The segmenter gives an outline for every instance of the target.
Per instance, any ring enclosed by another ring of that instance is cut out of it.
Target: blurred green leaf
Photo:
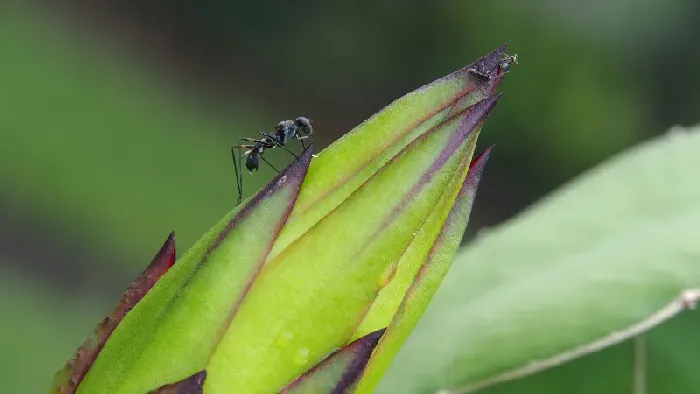
[[[697,373],[697,366],[700,362],[700,341],[697,336],[700,325],[700,313],[688,313],[679,316],[645,334],[642,338],[630,340],[618,345],[537,374],[478,391],[479,394],[510,394],[531,393],[554,394],[564,393],[577,394],[621,393],[680,394],[694,394],[700,386],[700,377]]]
[[[596,168],[503,226],[484,233],[458,255],[449,274],[413,334],[402,349],[379,387],[379,392],[432,393],[439,389],[467,388],[549,359],[600,339],[615,339],[611,334],[648,319],[687,289],[700,286],[700,243],[697,238],[700,227],[700,188],[696,169],[700,167],[700,132],[680,130],[635,148]],[[671,305],[673,311],[683,309],[683,300]]]

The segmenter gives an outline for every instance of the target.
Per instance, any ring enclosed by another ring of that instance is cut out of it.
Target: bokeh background
[[[473,213],[469,233],[507,219],[552,189],[617,152],[677,125],[691,125],[700,121],[700,50],[700,2],[689,0],[627,0],[433,1],[429,2],[359,1],[341,6],[321,1],[95,1],[5,1],[0,6],[0,353],[3,393],[43,393],[53,375],[152,257],[171,230],[175,230],[180,254],[236,203],[237,194],[229,148],[243,136],[255,136],[258,129],[270,129],[280,120],[304,115],[314,119],[317,145],[325,146],[399,96],[459,68],[510,40],[510,51],[519,54],[520,63],[501,85],[506,93],[482,134],[481,147],[496,143]],[[265,167],[252,177],[245,174],[248,195],[274,175]],[[279,149],[267,156],[283,167],[291,157]]]

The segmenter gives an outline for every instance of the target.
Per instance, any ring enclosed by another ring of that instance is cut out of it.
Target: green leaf
[[[697,366],[700,362],[700,338],[696,335],[700,329],[700,313],[687,313],[679,316],[643,335],[620,344],[551,369],[517,380],[510,381],[482,390],[478,390],[479,394],[508,394],[531,393],[554,394],[564,393],[573,394],[596,394],[603,393],[694,394],[700,386],[700,376],[697,372]]]
[[[664,136],[629,151],[594,169],[509,222],[480,236],[460,254],[424,316],[390,368],[378,391],[388,393],[433,393],[440,389],[466,389],[503,378],[506,374],[537,366],[546,367],[562,355],[577,357],[596,347],[585,347],[594,344],[609,345],[635,334],[635,323],[648,328],[690,305],[678,297],[685,290],[700,285],[700,185],[696,169],[700,167],[700,132],[682,131]]]
[[[311,158],[310,148],[247,203],[230,213],[186,253],[127,316],[114,332],[78,390],[79,393],[103,392],[122,393],[143,392],[184,378],[204,368],[266,258],[294,203]]]
[[[385,331],[382,329],[368,334],[352,342],[329,356],[283,389],[279,394],[308,394],[351,393],[369,360],[372,353]]]

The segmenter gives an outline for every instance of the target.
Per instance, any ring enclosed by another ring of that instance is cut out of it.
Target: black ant
[[[513,55],[505,55],[501,60],[498,65],[498,69],[502,70],[504,73],[509,71],[513,64],[518,64],[518,60],[517,53]],[[483,71],[476,68],[471,68],[466,71],[476,75],[487,80],[491,80],[492,76],[490,70]]]
[[[275,132],[271,134],[258,130],[262,137],[261,139],[245,138],[241,138],[243,141],[252,142],[255,144],[234,146],[231,148],[231,152],[236,173],[238,190],[238,204],[242,203],[243,195],[243,166],[241,161],[243,156],[246,156],[245,166],[249,173],[259,169],[260,160],[262,160],[278,173],[280,172],[267,160],[263,156],[265,150],[280,147],[297,158],[299,157],[284,146],[286,143],[295,139],[300,141],[303,148],[307,148],[303,140],[308,139],[313,132],[310,119],[304,117],[300,117],[295,120],[286,120],[279,122],[275,128]],[[241,149],[249,149],[242,154]]]

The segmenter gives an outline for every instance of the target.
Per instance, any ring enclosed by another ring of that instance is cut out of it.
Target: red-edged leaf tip
[[[175,231],[172,231],[169,235],[165,243],[159,252],[157,256],[160,255],[164,255],[168,257],[167,263],[170,269],[175,263],[176,259],[175,260],[176,255],[175,240]]]
[[[486,161],[489,159],[491,152],[495,146],[496,145],[491,145],[486,149],[482,152],[478,154],[474,157],[470,163],[470,170],[476,166],[484,168],[483,167]]]
[[[79,385],[82,381],[112,333],[130,310],[138,303],[155,284],[158,280],[175,262],[175,235],[172,231],[165,242],[146,269],[140,274],[127,290],[113,312],[98,324],[92,335],[84,340],[74,356],[57,374],[54,380],[54,392],[65,394],[72,394],[76,392]]]
[[[484,167],[490,156],[493,146],[490,146],[485,150],[474,157],[470,163],[469,173],[467,178],[473,182],[481,177]]]
[[[350,363],[347,369],[333,391],[332,394],[341,394],[350,393],[362,374],[370,358],[373,351],[386,330],[386,328],[383,328],[367,335],[353,342],[347,346],[348,348],[357,347],[355,351],[357,355]]]

